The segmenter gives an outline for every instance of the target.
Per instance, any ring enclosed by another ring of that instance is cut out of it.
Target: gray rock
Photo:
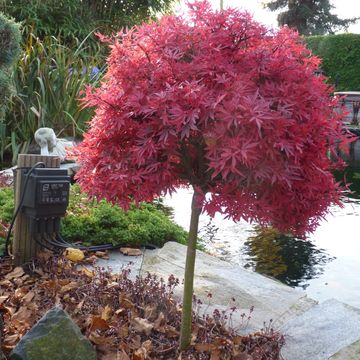
[[[47,312],[39,321],[20,341],[10,355],[9,360],[96,360],[96,352],[89,340],[82,335],[78,327],[62,309],[55,307]]]
[[[282,351],[282,354],[285,360],[326,360],[341,349],[350,345],[360,339],[360,310],[338,301],[334,299],[330,299],[320,304],[315,306],[300,316],[289,321],[281,330],[285,336],[286,343]],[[334,357],[334,359],[359,359],[359,357],[352,358],[346,356],[344,352],[342,357]],[[360,350],[357,343],[357,351]]]
[[[342,349],[330,358],[330,360],[359,360],[360,358],[360,340]]]
[[[231,307],[236,306],[240,313],[248,313],[250,308],[254,305],[254,311],[251,316],[251,320],[245,331],[249,332],[262,328],[264,321],[269,322],[272,318],[274,328],[278,327],[288,320],[304,312],[316,304],[314,300],[307,297],[304,291],[296,290],[268,277],[246,270],[237,265],[233,265],[201,251],[197,251],[195,269],[194,294],[206,304],[210,302],[207,296],[210,291],[212,295],[209,306],[203,306],[211,313],[215,307],[221,310]],[[168,242],[159,250],[145,252],[144,260],[142,266],[142,272],[149,272],[161,276],[165,279],[172,274],[182,280],[184,273],[186,250],[186,246],[173,242]],[[175,293],[175,297],[181,301],[183,287],[179,286]],[[241,321],[240,315],[234,319],[234,325],[238,326]]]

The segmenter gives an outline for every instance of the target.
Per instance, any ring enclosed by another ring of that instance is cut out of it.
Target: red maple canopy
[[[131,201],[150,201],[156,196],[173,191],[177,186],[190,184],[201,194],[209,193],[207,198],[201,196],[203,210],[212,215],[217,211],[236,220],[241,218],[263,224],[271,223],[280,230],[288,230],[301,234],[314,229],[331,204],[339,203],[340,189],[330,171],[335,166],[327,154],[335,152],[335,146],[349,142],[348,136],[341,133],[341,117],[334,110],[336,103],[322,77],[313,76],[320,62],[305,48],[298,34],[286,28],[274,33],[254,21],[248,13],[230,9],[220,12],[212,11],[207,2],[194,2],[188,17],[167,16],[158,21],[136,27],[111,39],[104,38],[111,46],[107,73],[100,87],[95,89],[87,88],[85,106],[96,107],[96,113],[77,153],[82,166],[77,176],[82,188],[92,195],[106,198],[127,207]]]

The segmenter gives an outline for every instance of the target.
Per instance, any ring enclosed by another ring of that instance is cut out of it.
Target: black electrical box
[[[61,217],[65,215],[69,199],[70,182],[70,178],[67,173],[67,169],[51,168],[35,168],[30,175],[27,175],[28,170],[20,170],[23,172],[22,183],[22,193],[25,192],[22,208],[26,215],[33,218],[50,218]],[[27,176],[30,178],[27,180]]]

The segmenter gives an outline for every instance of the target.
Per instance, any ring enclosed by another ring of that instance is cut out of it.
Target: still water
[[[313,234],[309,235],[306,241],[280,234],[271,229],[261,231],[254,224],[250,224],[243,221],[236,223],[218,216],[212,219],[202,213],[200,220],[200,237],[204,239],[206,250],[211,253],[235,264],[273,277],[293,287],[302,289],[312,298],[322,301],[330,298],[334,298],[360,308],[360,140],[352,148],[348,167],[345,172],[346,180],[351,183],[352,194],[343,198],[344,208],[332,207],[331,211]],[[165,199],[166,204],[174,208],[174,220],[188,230],[190,218],[190,208],[192,193],[190,189],[180,189],[173,196]],[[345,174],[338,174],[340,180]]]

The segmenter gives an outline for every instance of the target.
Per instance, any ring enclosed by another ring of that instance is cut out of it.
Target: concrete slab
[[[360,310],[340,302],[334,299],[331,299],[313,307],[309,310],[301,315],[288,321],[281,329],[282,333],[285,335],[286,343],[282,351],[282,354],[285,360],[326,360],[343,348],[352,344],[360,339]],[[342,357],[336,358],[333,359],[349,360],[353,358]],[[360,359],[358,357],[353,359]]]
[[[101,258],[98,259],[95,265],[97,267],[102,267],[110,270],[114,273],[120,273],[124,269],[130,269],[131,271],[129,277],[132,279],[141,274],[141,270],[145,254],[150,253],[157,250],[148,250],[143,248],[141,249],[142,255],[140,256],[128,256],[123,254],[118,250],[114,250],[109,253],[109,259],[105,259]]]
[[[194,292],[205,304],[209,302],[207,296],[209,292],[212,294],[211,305],[208,310],[228,308],[235,305],[240,313],[249,313],[249,309],[253,306],[254,310],[250,324],[247,328],[248,332],[262,328],[264,321],[268,322],[272,319],[275,328],[279,326],[291,318],[304,312],[316,304],[314,300],[307,297],[305,292],[291,288],[275,280],[231,264],[197,250],[195,271]],[[186,246],[172,242],[168,242],[160,249],[151,252],[146,251],[141,272],[151,272],[166,279],[171,273],[182,280],[184,275],[184,270],[186,251]],[[175,292],[175,297],[181,301],[182,287],[180,286]]]
[[[342,349],[335,354],[336,355],[331,356],[329,360],[359,360],[360,358],[360,340]]]

